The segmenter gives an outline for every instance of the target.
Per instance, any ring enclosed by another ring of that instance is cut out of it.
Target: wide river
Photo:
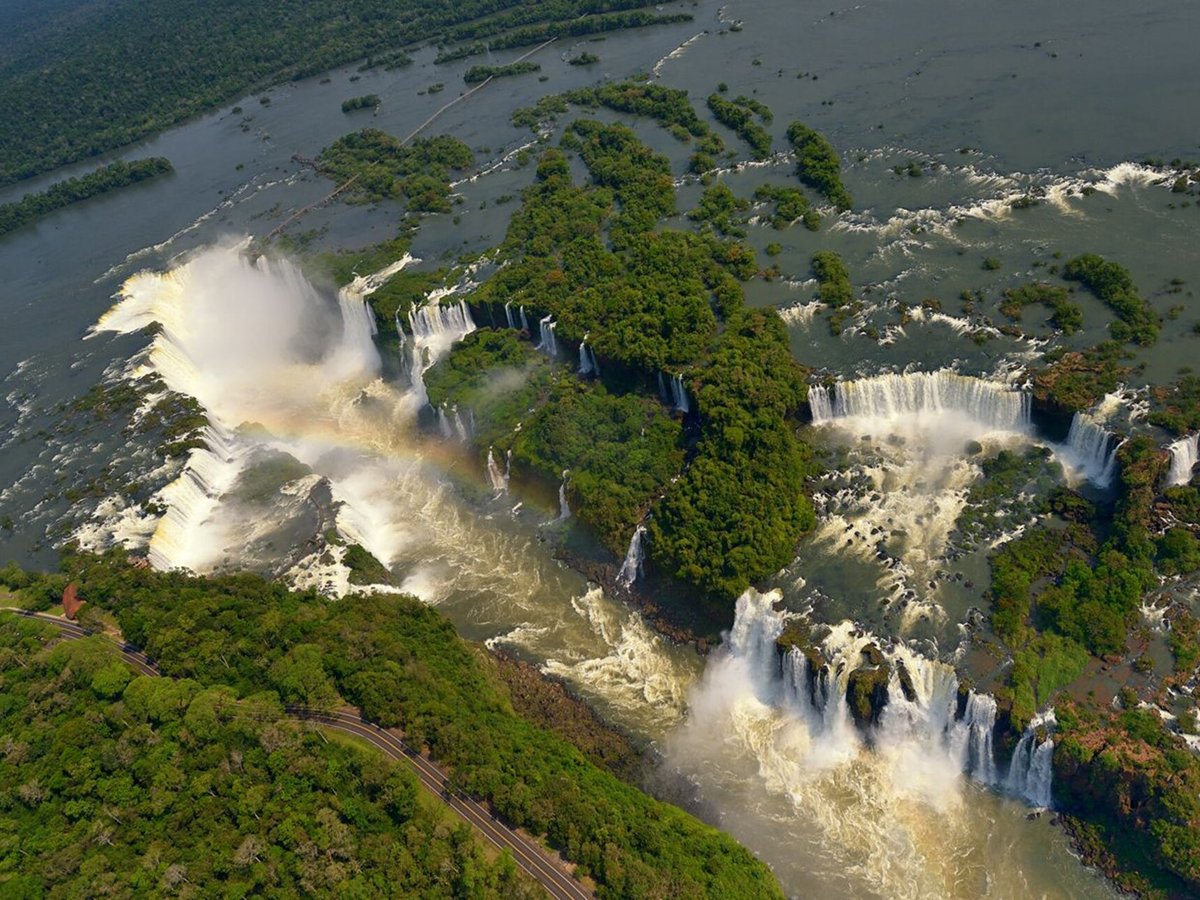
[[[533,178],[512,152],[535,137],[508,124],[511,111],[553,91],[643,73],[689,91],[699,108],[719,81],[770,106],[778,151],[788,122],[798,118],[825,132],[842,153],[855,211],[827,218],[820,233],[750,226],[748,240],[760,250],[779,240],[782,279],[748,286],[752,302],[784,309],[799,360],[844,380],[949,366],[986,381],[997,409],[985,412],[958,381],[938,386],[953,408],[945,419],[885,406],[904,384],[862,381],[860,411],[812,426],[837,475],[823,490],[824,524],[775,583],[787,605],[837,626],[848,616],[883,635],[920,675],[920,698],[865,742],[852,728],[797,701],[769,650],[781,620],[768,595],[746,594],[727,644],[707,659],[658,637],[639,615],[551,557],[564,528],[555,505],[493,492],[476,459],[416,428],[414,395],[373,345],[358,301],[309,283],[289,261],[250,267],[235,251],[245,235],[261,235],[330,188],[290,158],[315,154],[344,132],[369,125],[404,136],[459,92],[470,60],[434,67],[432,47],[418,50],[409,69],[358,73],[354,67],[253,95],[120,155],[167,155],[177,174],[65,210],[0,241],[1,370],[0,557],[51,566],[56,545],[69,538],[149,548],[156,561],[204,570],[250,565],[319,587],[338,584],[339,572],[303,555],[303,544],[331,523],[386,562],[404,588],[441,609],[465,637],[508,648],[565,680],[611,721],[654,745],[660,765],[652,786],[733,834],[772,866],[789,895],[844,897],[1104,897],[1111,890],[1072,856],[1063,834],[981,764],[975,735],[955,733],[938,704],[953,691],[952,656],[964,617],[980,602],[983,544],[951,556],[952,533],[980,469],[961,453],[968,438],[987,449],[1046,443],[1076,482],[1102,480],[1074,450],[1005,418],[998,392],[1013,367],[1038,355],[1043,329],[1027,311],[1027,338],[994,334],[977,344],[958,295],[977,290],[992,317],[1002,288],[1031,278],[1060,255],[1099,251],[1129,266],[1144,293],[1169,320],[1141,378],[1164,380],[1196,355],[1199,207],[1173,197],[1157,162],[1200,157],[1188,114],[1200,87],[1193,46],[1200,15],[1186,0],[1041,4],[904,0],[831,8],[790,0],[680,5],[695,21],[616,35],[586,45],[602,62],[582,68],[564,62],[579,47],[552,45],[538,54],[543,75],[500,80],[440,116],[428,132],[455,134],[476,149],[482,175],[457,185],[456,215],[427,218],[407,264],[430,268],[501,241],[514,195]],[[205,406],[216,430],[203,466],[208,491],[184,491],[188,473],[161,461],[124,408],[107,413],[77,399],[152,371]],[[812,310],[808,260],[817,249],[837,249],[873,302],[840,338]],[[395,208],[329,206],[292,230],[318,230],[313,247],[363,246],[393,234]],[[764,182],[792,183],[792,162],[783,158],[722,176],[740,197]],[[648,122],[634,127],[683,174],[688,149]],[[874,528],[891,535],[884,562],[845,543]],[[1106,320],[1101,306],[1082,298],[1087,325],[1076,345],[1096,341]],[[341,100],[370,92],[384,98],[378,113],[342,114]],[[932,297],[943,307],[901,323],[895,306]],[[169,509],[163,518],[131,501],[134,481]],[[831,637],[840,652],[856,652],[862,635],[845,625]],[[152,320],[169,326],[151,347],[140,327]],[[680,183],[680,209],[693,205],[700,187]],[[0,190],[0,203],[40,186],[41,181]],[[1008,201],[1029,195],[1039,204],[1014,210]]]

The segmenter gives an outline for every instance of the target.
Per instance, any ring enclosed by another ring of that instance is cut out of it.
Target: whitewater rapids
[[[686,799],[769,861],[790,891],[802,884],[826,896],[1022,896],[1028,886],[1054,882],[1020,862],[1044,857],[1048,834],[1024,823],[1015,805],[970,779],[972,752],[983,732],[946,724],[947,706],[929,700],[909,717],[885,721],[888,737],[873,748],[842,719],[826,731],[795,710],[771,678],[763,643],[772,628],[771,598],[750,593],[741,599],[728,650],[707,661],[658,637],[637,614],[554,562],[499,490],[484,515],[461,500],[445,473],[463,462],[463,447],[419,437],[414,419],[423,399],[418,385],[398,387],[382,379],[370,312],[362,300],[373,281],[358,281],[335,300],[316,291],[286,259],[248,261],[237,245],[206,249],[168,273],[144,272],[131,277],[95,332],[131,333],[157,322],[161,328],[130,369],[130,377],[155,371],[171,390],[197,398],[210,418],[205,447],[194,451],[178,478],[156,498],[167,507],[149,541],[154,566],[208,572],[245,566],[250,549],[292,583],[339,595],[351,589],[338,544],[322,544],[307,554],[273,544],[287,519],[302,520],[327,491],[331,521],[315,525],[314,540],[331,527],[343,542],[360,543],[392,572],[399,588],[440,607],[466,637],[515,650],[573,686],[612,721],[659,745],[667,763],[696,794]],[[440,327],[412,336],[412,371],[418,374],[472,324],[454,300],[444,311],[417,316]],[[946,667],[930,662],[929,698],[947,699]],[[836,629],[846,655],[854,652],[853,626],[845,622]],[[487,469],[476,460],[481,486]]]

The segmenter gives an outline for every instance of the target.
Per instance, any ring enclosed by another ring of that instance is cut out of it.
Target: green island
[[[380,97],[375,94],[369,94],[343,100],[341,107],[343,113],[349,113],[357,110],[368,109],[375,109],[380,105],[381,101]]]
[[[399,880],[399,892],[496,896],[527,889],[506,860],[488,863],[463,827],[446,828],[416,793],[412,774],[361,749],[325,743],[280,721],[283,703],[327,710],[351,703],[380,726],[395,727],[451,770],[455,785],[560,852],[607,897],[664,895],[783,896],[767,868],[725,834],[617,779],[563,739],[515,715],[505,683],[483,652],[465,643],[437,612],[404,595],[376,595],[332,601],[248,575],[203,579],[136,568],[118,553],[65,557],[62,573],[43,576],[5,567],[1,582],[32,608],[46,609],[70,580],[88,600],[85,620],[111,624],[155,661],[165,678],[137,677],[98,639],[43,650],[45,628],[0,613],[2,705],[8,751],[0,762],[0,784],[12,787],[1,815],[40,851],[32,854],[5,840],[2,863],[30,893],[85,878],[153,890],[164,878],[187,879],[199,889],[303,890],[342,895]],[[79,838],[99,830],[108,835],[99,852],[84,854]],[[50,707],[31,726],[24,697]],[[60,860],[52,870],[41,864],[52,853]]]
[[[55,210],[174,171],[170,161],[160,156],[130,162],[120,161],[114,162],[86,175],[69,178],[35,194],[28,194],[19,201],[0,205],[0,236],[16,230]]]
[[[494,78],[510,77],[540,71],[541,67],[538,63],[524,62],[518,62],[499,66],[479,65],[471,66],[464,75],[464,81],[468,84],[478,84]]]

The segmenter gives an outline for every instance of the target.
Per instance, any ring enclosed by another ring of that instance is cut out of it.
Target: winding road
[[[315,710],[291,706],[286,708],[287,715],[297,721],[337,731],[360,738],[393,760],[406,761],[415,771],[422,786],[445,802],[448,807],[478,831],[497,848],[509,850],[519,868],[540,883],[550,896],[559,900],[583,900],[595,895],[573,878],[556,858],[552,858],[540,843],[496,818],[488,807],[450,786],[448,773],[404,741],[401,735],[365,720],[357,712]],[[143,675],[159,676],[163,675],[151,660],[137,648],[63,618],[15,608],[3,610],[54,625],[65,638],[81,638],[98,635],[112,642],[123,660]]]

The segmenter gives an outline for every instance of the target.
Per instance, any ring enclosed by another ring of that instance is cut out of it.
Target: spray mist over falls
[[[1010,782],[1018,794],[1049,789],[1039,767],[1053,748],[1033,734],[1013,762],[1010,776],[1002,776],[991,741],[997,706],[991,697],[961,688],[952,667],[914,653],[902,643],[888,644],[846,622],[829,629],[809,651],[777,644],[791,617],[774,609],[781,594],[747,591],[738,601],[735,624],[723,649],[713,657],[690,697],[690,718],[666,743],[667,760],[691,778],[703,795],[721,806],[722,824],[736,835],[754,830],[754,818],[741,813],[750,804],[754,817],[793,818],[805,826],[790,835],[785,851],[805,875],[810,889],[828,896],[974,897],[997,890],[996,896],[1020,895],[1021,873],[999,870],[988,854],[994,823],[987,820],[986,789],[1003,791]],[[849,685],[859,678],[883,678],[885,703],[865,725],[851,708]]]

